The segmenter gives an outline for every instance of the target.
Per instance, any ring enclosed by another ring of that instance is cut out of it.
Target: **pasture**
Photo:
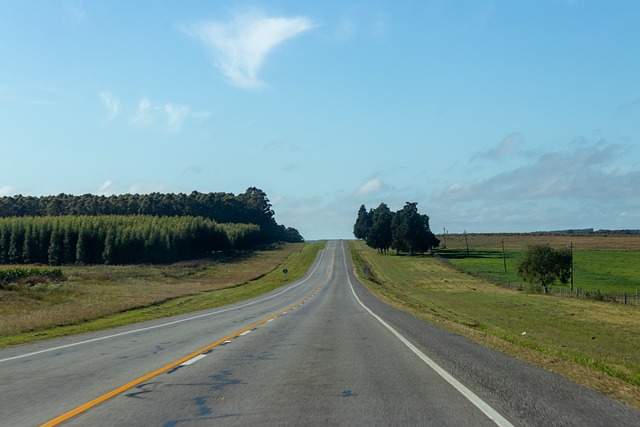
[[[497,281],[514,285],[522,284],[524,289],[530,287],[516,273],[517,267],[525,250],[531,245],[547,244],[555,248],[567,248],[573,245],[574,290],[608,293],[626,294],[631,298],[635,298],[640,288],[640,236],[626,235],[603,236],[597,235],[575,235],[525,234],[487,235],[468,234],[465,241],[465,235],[447,235],[447,244],[445,249],[436,250],[437,254],[463,270],[488,276]],[[503,258],[502,244],[503,240],[505,249]],[[444,242],[443,236],[439,236],[443,246]],[[569,283],[566,288],[571,288]],[[468,253],[466,247],[468,241]]]

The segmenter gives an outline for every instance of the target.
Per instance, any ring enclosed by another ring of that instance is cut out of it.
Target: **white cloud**
[[[98,188],[96,193],[99,195],[108,194],[113,194],[113,191],[108,191],[113,187],[113,183],[112,180],[108,179],[107,180],[100,184]]]
[[[119,97],[114,95],[108,91],[103,91],[98,94],[109,114],[108,119],[106,120],[110,120],[114,118],[118,115],[120,107],[120,101]]]
[[[87,15],[86,11],[83,6],[79,1],[74,1],[68,0],[64,5],[67,18],[76,23],[83,23],[87,21]]]
[[[131,121],[131,124],[137,126],[141,127],[145,127],[153,124],[155,120],[154,120],[151,109],[151,103],[148,98],[143,98],[139,100],[137,110]]]
[[[201,40],[212,55],[215,65],[230,82],[236,86],[248,89],[256,89],[266,85],[258,78],[258,74],[268,55],[276,46],[293,37],[314,27],[314,23],[305,17],[286,18],[282,17],[274,18],[266,17],[259,13],[252,13],[238,16],[229,23],[209,22],[193,26],[186,32]]]
[[[182,105],[168,103],[164,105],[163,109],[166,116],[168,130],[172,133],[178,132],[181,128],[185,119],[190,111],[189,107]]]
[[[524,136],[516,132],[512,132],[505,137],[497,148],[479,153],[473,156],[472,160],[476,159],[499,160],[511,155],[517,154],[524,141]]]
[[[0,187],[0,196],[8,196],[12,194],[13,192],[13,188],[10,186],[5,186],[7,185]]]
[[[208,112],[192,112],[189,106],[176,103],[168,102],[162,105],[152,103],[147,97],[140,99],[135,113],[131,118],[129,123],[133,126],[142,129],[165,130],[171,133],[177,133],[181,131],[185,122],[190,118],[196,119],[200,126],[200,131],[206,131],[210,125],[212,113]]]
[[[355,192],[357,196],[362,197],[366,196],[370,194],[379,190],[382,186],[382,181],[376,178],[373,178],[368,181],[359,187]]]
[[[622,168],[624,146],[602,140],[592,143],[579,139],[572,150],[548,152],[534,158],[526,165],[498,173],[477,183],[454,183],[435,195],[435,199],[442,202],[499,201],[570,200],[586,202],[615,203],[622,200],[640,200],[637,190],[640,186],[640,168]]]

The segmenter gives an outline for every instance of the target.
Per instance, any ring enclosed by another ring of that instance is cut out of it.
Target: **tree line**
[[[424,253],[440,245],[440,240],[430,231],[429,216],[418,213],[417,202],[407,202],[404,207],[396,212],[391,211],[385,203],[381,203],[377,208],[367,211],[365,205],[360,206],[354,226],[354,236],[358,239],[364,239],[367,245],[381,253],[386,253],[390,249],[394,249],[398,252],[412,253]]]
[[[65,194],[38,197],[17,195],[0,197],[0,218],[33,216],[34,217],[55,216],[146,215],[155,216],[183,216],[202,217],[220,223],[233,223],[254,224],[260,226],[259,237],[255,240],[259,243],[270,243],[278,241],[297,242],[305,241],[296,229],[277,224],[274,218],[274,212],[265,193],[258,188],[250,187],[244,193],[236,195],[224,192],[210,193],[193,192],[189,194],[164,194],[160,193],[112,195],[110,196],[86,194],[78,196]]]
[[[132,215],[128,216],[78,216],[16,217],[0,219],[0,264],[43,264],[56,265],[80,263],[85,264],[119,264],[172,262],[200,257],[214,251],[249,248],[259,237],[260,226],[252,224],[219,224],[203,217],[165,217]]]

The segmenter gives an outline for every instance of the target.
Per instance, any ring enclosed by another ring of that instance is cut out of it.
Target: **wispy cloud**
[[[112,179],[107,179],[100,184],[96,190],[96,194],[101,195],[124,194],[124,193],[135,194],[146,194],[154,192],[164,192],[167,188],[165,184],[157,181],[149,182],[139,182],[128,184],[124,184],[120,182],[113,181]]]
[[[136,111],[129,120],[129,124],[139,129],[156,129],[165,130],[171,133],[177,133],[181,131],[185,122],[190,118],[196,119],[202,131],[208,126],[212,116],[211,112],[192,112],[189,106],[177,103],[154,104],[149,98],[145,97],[138,100]],[[104,105],[111,105],[106,100]],[[103,99],[110,99],[109,97],[103,97]]]
[[[154,118],[152,114],[151,105],[151,101],[147,98],[141,98],[138,102],[138,106],[136,112],[130,122],[132,125],[140,127],[146,127],[154,123]]]
[[[363,197],[380,190],[383,184],[381,180],[377,178],[374,178],[369,180],[358,188],[355,193],[358,197]]]
[[[112,180],[108,179],[99,185],[99,186],[96,192],[96,194],[101,195],[109,194],[113,194],[113,191],[111,191],[113,188],[113,184]]]
[[[64,5],[65,9],[66,17],[75,23],[82,23],[87,21],[87,13],[81,2],[77,1],[67,0]]]
[[[10,186],[5,185],[0,187],[0,196],[7,196],[12,194],[14,190],[12,190],[14,189]]]
[[[637,190],[640,186],[640,169],[630,169],[624,170],[617,164],[624,152],[624,146],[602,140],[595,143],[589,143],[581,140],[575,143],[573,150],[548,152],[540,155],[524,166],[503,172],[476,183],[454,182],[434,196],[436,200],[444,202],[495,201],[576,200],[592,202],[614,203],[618,200],[640,200],[640,195]]]
[[[185,105],[170,103],[170,102],[163,105],[155,105],[147,98],[143,98],[138,101],[138,107],[130,122],[134,126],[141,129],[158,127],[163,128],[169,132],[176,133],[180,131],[184,122],[187,118],[191,109]],[[198,117],[202,116],[202,112],[195,115]]]
[[[179,131],[182,127],[183,123],[189,112],[189,107],[183,105],[168,103],[163,106],[163,110],[166,116],[166,121],[169,132],[175,133]]]
[[[507,135],[501,142],[497,148],[475,154],[472,158],[472,160],[478,159],[485,160],[500,160],[506,157],[517,153],[524,141],[524,136],[516,132],[514,132]]]
[[[315,24],[309,19],[301,16],[292,18],[280,17],[266,17],[261,13],[255,12],[236,16],[231,22],[208,22],[195,25],[186,30],[187,33],[201,40],[212,55],[215,65],[232,84],[245,89],[257,89],[265,86],[264,82],[259,79],[258,74],[268,55],[273,49],[285,41],[313,28]]]
[[[102,101],[109,114],[108,119],[106,120],[111,120],[117,116],[119,112],[120,106],[120,98],[107,91],[101,91],[98,95]]]

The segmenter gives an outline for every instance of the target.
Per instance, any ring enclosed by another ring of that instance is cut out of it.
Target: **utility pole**
[[[464,231],[464,234],[466,246],[467,257],[469,257],[469,248],[467,235],[466,228]]]
[[[503,256],[504,272],[507,273],[506,258],[505,253],[504,238],[502,238],[502,248]]]
[[[570,290],[573,291],[574,287],[574,276],[573,257],[573,244],[571,240],[570,243],[570,249],[571,269],[571,279]]]
[[[447,238],[446,233],[446,229],[447,228],[443,227],[443,231],[444,243],[444,248],[446,249],[447,247],[446,236]]]

